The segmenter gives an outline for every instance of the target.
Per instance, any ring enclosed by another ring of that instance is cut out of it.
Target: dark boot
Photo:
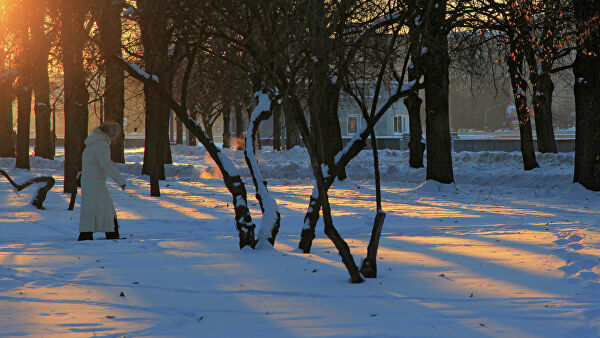
[[[89,240],[93,240],[93,232],[80,232],[80,234],[78,240],[79,241]]]
[[[119,227],[117,217],[116,219],[116,215],[114,218],[114,232],[107,232],[105,233],[106,237],[106,239],[119,239],[120,237],[119,231],[118,229]]]

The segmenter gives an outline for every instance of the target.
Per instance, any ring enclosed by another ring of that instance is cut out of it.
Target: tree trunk
[[[447,32],[445,19],[447,0],[436,2],[436,6],[432,8],[426,24],[424,40],[423,67],[425,86],[426,128],[427,158],[427,171],[426,178],[447,184],[454,182],[451,152],[452,148],[449,121],[449,62]]]
[[[310,81],[308,92],[308,106],[310,117],[310,133],[319,159],[322,163],[332,168],[334,158],[343,148],[338,110],[342,79],[331,80],[331,68],[334,63],[332,52],[336,47],[330,31],[323,23],[327,21],[327,5],[325,1],[311,1],[308,6],[309,31],[311,60],[307,70]],[[346,177],[345,169],[339,172],[338,179],[343,181]]]
[[[542,153],[557,153],[557,149],[556,144],[553,126],[552,111],[552,97],[554,89],[554,85],[550,77],[550,74],[546,73],[539,79],[533,87],[534,93],[533,102],[536,126],[536,130],[538,151]]]
[[[64,76],[64,93],[65,101],[64,105],[65,127],[64,193],[72,193],[77,191],[76,175],[81,169],[81,158],[84,147],[84,141],[87,136],[88,124],[88,106],[89,94],[86,87],[86,77],[83,62],[83,50],[87,35],[82,33],[87,9],[81,2],[74,2],[66,0],[61,0],[60,14],[62,26],[63,60]]]
[[[230,128],[231,110],[231,106],[227,104],[225,104],[225,108],[223,112],[223,148],[230,148],[231,146],[231,132]]]
[[[424,157],[425,145],[422,140],[422,135],[421,108],[422,100],[417,89],[415,90],[404,99],[404,103],[407,109],[409,120],[409,165],[413,168],[420,168],[424,167],[423,158]],[[419,81],[422,73],[422,58],[420,57],[422,48],[421,37],[421,33],[418,26],[411,26],[409,33],[410,44],[409,45],[410,58],[411,62],[408,69],[408,81]],[[423,17],[422,9],[416,11]]]
[[[600,2],[592,0],[575,0],[574,3],[577,32],[577,52],[573,70],[575,79],[574,91],[576,106],[576,137],[574,182],[579,183],[589,190],[600,191],[600,29],[598,21],[600,14]]]
[[[164,14],[165,10],[163,3],[146,0],[137,0],[138,7],[141,13],[140,20],[140,28],[142,43],[144,50],[144,62],[147,72],[158,79],[158,86],[144,84],[146,111],[146,116],[145,120],[146,126],[144,161],[142,173],[150,176],[151,190],[151,196],[160,196],[158,181],[164,179],[165,147],[164,143],[168,138],[168,126],[169,108],[157,92],[159,88],[170,94],[168,70],[168,49],[169,37],[167,33],[167,19]]]
[[[13,100],[14,100],[12,84],[15,77],[14,75],[0,80],[0,157],[15,157],[15,137],[13,127]]]
[[[527,82],[523,75],[523,64],[524,56],[519,50],[518,46],[512,45],[511,47],[512,55],[507,56],[506,59],[508,66],[512,89],[519,123],[519,127],[521,142],[521,149],[523,160],[524,170],[530,170],[539,167],[536,159],[532,134],[532,130],[530,114],[528,106],[526,93],[527,89]]]
[[[537,141],[538,151],[542,153],[557,153],[556,145],[552,120],[552,97],[554,89],[554,85],[551,78],[550,72],[552,65],[544,60],[538,60],[532,48],[528,48],[526,54],[527,62],[529,66],[530,80],[532,84],[533,93],[532,103],[533,103],[536,128]]]
[[[51,118],[49,79],[49,72],[48,70],[50,43],[44,31],[45,9],[47,8],[43,2],[36,8],[32,12],[32,23],[30,31],[35,52],[33,54],[32,74],[33,88],[35,92],[35,104],[34,108],[35,116],[35,128],[36,132],[35,139],[35,152],[36,156],[48,159],[54,159],[54,142],[51,131],[50,116]]]
[[[111,158],[113,162],[125,163],[124,150],[124,135],[123,131],[124,109],[124,73],[115,60],[112,55],[122,56],[121,45],[121,37],[122,33],[121,22],[122,3],[111,0],[104,0],[98,20],[98,24],[100,33],[100,48],[104,59],[105,81],[104,104],[105,120],[120,123],[122,132],[111,143]]]
[[[244,150],[244,128],[242,108],[241,104],[236,104],[235,107],[235,128],[236,136],[237,150]]]
[[[293,117],[289,109],[287,104],[284,104],[284,109],[283,113],[285,120],[285,149],[289,150],[296,146],[301,146],[300,134]]]
[[[176,119],[176,144],[181,145],[183,144],[183,125],[181,121],[177,116]]]
[[[281,122],[282,114],[281,110],[282,106],[278,104],[272,106],[273,128],[273,150],[277,150],[277,151],[281,150]]]
[[[371,131],[371,142],[373,154],[376,191],[376,207],[377,211],[369,243],[367,249],[367,255],[361,264],[360,273],[366,278],[377,278],[377,254],[383,225],[385,218],[385,214],[382,209],[381,185],[380,178],[379,162],[375,132],[373,128]]]
[[[257,237],[259,248],[266,240],[273,246],[279,230],[281,217],[279,212],[277,203],[268,190],[266,181],[264,178],[254,152],[254,136],[258,131],[261,122],[269,118],[272,113],[272,108],[277,109],[276,105],[271,103],[269,110],[260,104],[254,110],[249,120],[245,143],[247,146],[244,151],[245,159],[251,174],[256,191],[256,196],[263,215],[261,221],[261,226],[258,232]],[[263,93],[259,100],[268,101],[269,97]]]
[[[29,80],[29,74],[23,73],[23,69],[17,84],[17,103],[18,107],[17,126],[18,126],[17,133],[16,160],[16,168],[30,169],[29,155],[31,106],[32,94],[31,86]]]
[[[332,84],[330,78],[324,74],[315,74],[309,92],[309,105],[311,134],[317,147],[316,150],[322,163],[331,167],[336,154],[341,151],[343,147],[338,112],[338,106],[340,90],[336,84]],[[344,169],[338,176],[341,181],[347,177]]]

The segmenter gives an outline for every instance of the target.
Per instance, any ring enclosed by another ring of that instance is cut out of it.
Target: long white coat
[[[107,176],[111,177],[120,186],[125,185],[126,181],[122,176],[113,166],[110,159],[110,137],[99,129],[95,128],[92,133],[85,141],[86,148],[83,153],[82,158],[81,195],[81,208],[79,228],[79,232],[110,232],[114,231],[114,218],[116,214],[114,208],[113,202],[106,185]]]

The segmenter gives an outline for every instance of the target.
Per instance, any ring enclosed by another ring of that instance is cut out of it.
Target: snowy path
[[[406,169],[403,163],[393,170],[393,159],[403,161],[404,153],[389,153],[386,172],[407,173],[408,181],[384,181],[384,209],[387,213],[378,262],[379,278],[357,285],[351,284],[334,248],[322,233],[321,223],[311,255],[302,254],[296,248],[305,209],[313,186],[298,173],[304,170],[302,164],[275,161],[265,152],[263,166],[290,169],[268,182],[282,212],[281,232],[274,250],[238,250],[229,195],[220,180],[196,177],[210,177],[209,165],[195,151],[177,148],[173,176],[161,184],[161,199],[149,198],[147,179],[128,174],[128,189],[124,192],[111,187],[125,240],[107,242],[100,233],[93,242],[77,243],[78,206],[74,212],[67,211],[68,196],[61,193],[60,162],[36,161],[32,173],[12,168],[8,159],[0,159],[0,165],[19,179],[38,174],[53,174],[58,185],[50,192],[43,212],[28,205],[33,190],[27,190],[16,196],[6,181],[0,181],[0,336],[194,336],[455,336],[598,336],[600,325],[600,197],[564,182],[568,165],[528,174],[532,181],[556,180],[549,189],[519,187],[494,181],[494,175],[501,176],[513,163],[508,158],[482,172],[478,165],[467,160],[456,164],[457,177],[472,175],[481,185],[458,184],[457,189],[438,190],[434,183],[416,187],[411,178],[425,173]],[[335,225],[348,241],[357,263],[364,257],[374,216],[373,183],[350,171],[351,180],[337,184],[331,194]],[[131,174],[139,166],[128,164],[118,169]],[[141,152],[130,152],[127,161],[140,161]],[[257,203],[251,198],[255,222],[259,222]],[[355,168],[368,165],[354,162]],[[548,158],[548,162],[565,160]]]

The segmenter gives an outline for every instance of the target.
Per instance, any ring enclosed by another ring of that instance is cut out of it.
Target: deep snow
[[[69,196],[62,193],[62,160],[31,159],[32,171],[14,169],[14,159],[0,159],[0,166],[20,181],[34,175],[53,175],[58,181],[45,202],[46,210],[38,210],[29,204],[35,190],[31,187],[16,195],[6,180],[0,180],[0,336],[250,336],[496,336],[553,336],[594,337],[600,333],[600,195],[571,183],[573,154],[537,154],[541,167],[524,173],[519,153],[454,153],[455,187],[424,181],[426,170],[408,168],[408,152],[384,150],[380,152],[385,220],[378,261],[379,277],[353,286],[331,242],[324,237],[320,222],[312,254],[301,254],[296,248],[312,187],[309,160],[303,148],[280,152],[258,151],[256,156],[282,215],[282,224],[275,248],[262,250],[238,249],[230,196],[203,149],[174,146],[174,165],[166,166],[167,180],[161,183],[162,198],[150,198],[147,177],[140,175],[143,149],[127,150],[127,165],[115,165],[128,179],[126,192],[110,183],[125,240],[103,240],[104,234],[96,234],[93,242],[76,242],[80,207],[67,211]],[[335,183],[331,193],[334,222],[351,247],[357,264],[364,257],[375,212],[370,151],[364,151],[348,165],[349,180]],[[261,224],[251,179],[244,177],[255,224]],[[242,152],[224,150],[245,177],[248,173]]]

